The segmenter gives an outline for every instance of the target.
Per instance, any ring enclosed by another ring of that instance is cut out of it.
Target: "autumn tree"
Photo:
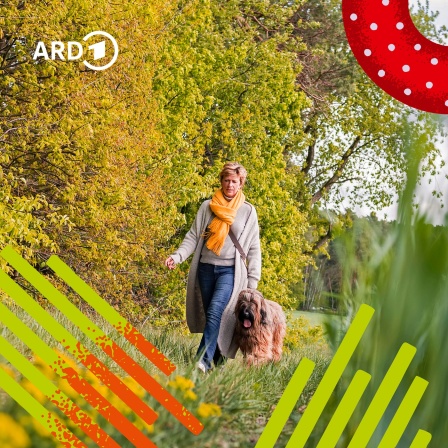
[[[167,3],[132,2],[123,5],[86,1],[66,2],[20,1],[1,5],[2,33],[0,52],[0,121],[2,137],[0,158],[1,174],[1,245],[11,244],[45,272],[42,262],[52,253],[58,254],[105,297],[132,312],[135,305],[135,284],[161,282],[150,266],[158,264],[159,245],[166,239],[165,226],[177,217],[177,212],[169,203],[164,187],[164,154],[161,150],[163,137],[155,127],[159,118],[152,93],[152,81],[160,47],[163,43],[163,28],[175,12]],[[37,42],[41,41],[50,46],[51,41],[80,41],[88,33],[95,30],[106,30],[116,37],[120,46],[120,57],[113,67],[103,72],[88,70],[83,64],[60,60],[32,59]]]

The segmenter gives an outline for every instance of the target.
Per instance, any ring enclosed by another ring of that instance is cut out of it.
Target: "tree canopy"
[[[386,95],[368,80],[353,59],[343,31],[339,2],[332,0],[312,0],[264,2],[257,0],[191,0],[119,2],[72,0],[67,2],[14,0],[0,3],[0,221],[0,246],[11,244],[49,275],[43,262],[52,253],[57,253],[107,299],[138,318],[146,311],[159,318],[169,314],[181,317],[187,265],[168,274],[161,264],[186,233],[201,202],[219,186],[217,176],[224,161],[237,160],[249,169],[246,197],[256,206],[260,222],[264,272],[260,288],[266,295],[288,306],[294,302],[291,286],[301,282],[303,267],[311,262],[311,255],[331,237],[332,226],[317,211],[329,200],[335,204],[346,194],[342,188],[349,183],[351,203],[363,202],[377,208],[389,204],[393,193],[403,185],[405,158],[401,135],[402,122],[411,118],[417,131],[428,140],[428,166],[434,163],[437,122],[429,115],[410,110]],[[114,66],[102,72],[90,70],[78,62],[32,58],[38,41],[79,41],[92,30],[105,30],[116,37],[121,52]]]

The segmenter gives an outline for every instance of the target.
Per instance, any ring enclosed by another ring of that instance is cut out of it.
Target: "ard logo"
[[[118,45],[114,37],[108,33],[103,31],[94,31],[84,36],[83,41],[87,42],[91,38],[95,36],[104,36],[106,39],[88,46],[88,52],[92,53],[91,58],[95,61],[103,58],[109,61],[100,65],[95,65],[85,59],[83,62],[85,66],[92,70],[100,71],[111,67],[116,61],[118,57],[119,51]],[[33,59],[42,58],[49,60],[75,61],[79,60],[84,56],[84,52],[82,43],[75,41],[61,42],[63,41],[52,41],[48,48],[43,41],[39,41],[34,52]],[[111,58],[107,58],[107,47],[113,48],[113,54]]]

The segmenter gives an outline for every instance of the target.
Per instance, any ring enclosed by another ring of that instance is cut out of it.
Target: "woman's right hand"
[[[173,270],[175,267],[175,263],[171,256],[169,256],[165,261],[165,266],[166,266],[171,270]]]

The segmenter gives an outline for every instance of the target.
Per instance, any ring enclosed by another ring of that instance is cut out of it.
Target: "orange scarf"
[[[245,196],[240,189],[232,200],[228,201],[225,199],[221,190],[216,191],[210,203],[210,207],[215,216],[215,217],[211,222],[204,236],[207,238],[206,244],[207,248],[219,256],[224,244],[226,238],[229,232],[230,227],[233,223],[238,210],[245,200]]]

